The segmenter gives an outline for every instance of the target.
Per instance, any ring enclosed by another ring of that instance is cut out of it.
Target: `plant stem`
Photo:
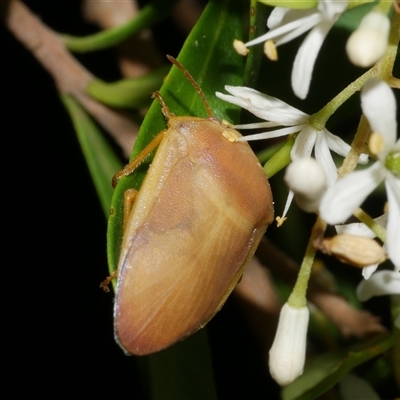
[[[305,307],[307,303],[306,294],[309,280],[316,252],[314,245],[314,241],[323,234],[326,228],[326,223],[322,219],[318,217],[313,227],[310,237],[305,256],[304,256],[300,270],[298,274],[297,280],[290,296],[288,300],[289,305],[293,306],[298,308]]]

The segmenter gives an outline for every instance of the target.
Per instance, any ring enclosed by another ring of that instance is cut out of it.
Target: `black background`
[[[27,389],[32,393],[50,392],[56,396],[61,393],[120,396],[125,395],[137,399],[143,397],[134,356],[127,358],[113,340],[112,311],[113,295],[99,290],[99,283],[107,276],[106,247],[106,221],[80,149],[69,117],[60,101],[52,79],[36,60],[12,35],[4,26],[0,24],[0,43],[2,50],[2,112],[3,218],[5,229],[3,240],[4,287],[7,294],[5,323],[9,346],[7,353],[11,356],[9,373],[21,377],[30,387],[16,386],[15,391]],[[241,317],[236,310],[234,300],[230,300],[224,308],[210,324],[211,344],[214,354],[214,366],[220,398],[257,398],[267,391],[271,382],[266,376],[264,360],[250,332],[240,323]],[[87,24],[82,20],[79,1],[47,2],[26,1],[25,4],[49,26],[57,31],[77,35],[83,35],[95,32],[96,28]],[[95,75],[109,81],[118,78],[118,67],[113,64],[114,54],[111,50],[77,57]],[[168,27],[168,43],[162,41],[168,21],[158,26],[156,32],[162,52],[177,55],[184,39],[184,35],[172,27]]]

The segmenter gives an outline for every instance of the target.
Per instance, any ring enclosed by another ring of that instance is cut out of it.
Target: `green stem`
[[[248,37],[244,37],[246,42],[250,41],[257,37],[262,35],[265,31],[265,22],[267,18],[267,14],[268,8],[261,4],[256,0],[250,0],[249,23],[249,30]],[[244,77],[243,81],[245,86],[252,87],[256,84],[263,55],[263,50],[262,46],[253,46],[249,48],[250,51],[246,58]]]
[[[368,120],[362,114],[358,127],[357,131],[352,142],[350,151],[343,161],[341,166],[338,171],[338,177],[341,178],[354,170],[358,163],[359,158],[362,153],[367,153],[369,152],[367,144],[369,139],[370,131]]]
[[[381,226],[374,221],[369,215],[362,210],[362,209],[359,208],[355,211],[354,211],[353,215],[357,218],[363,223],[384,243],[386,242],[386,229]]]
[[[288,300],[288,304],[294,307],[298,308],[305,307],[307,303],[306,294],[308,283],[310,276],[316,252],[314,245],[314,241],[322,235],[326,228],[326,223],[322,219],[318,218],[313,227],[307,248],[306,253],[303,259],[297,279],[296,283]]]
[[[116,45],[127,38],[136,34],[144,29],[149,27],[162,18],[167,16],[177,0],[172,0],[168,1],[162,0],[154,0],[151,4],[147,5],[139,12],[137,16],[125,24],[91,35],[84,37],[78,37],[67,35],[61,35],[65,45],[69,50],[82,53],[107,48]]]
[[[313,127],[319,131],[323,129],[327,121],[343,103],[344,103],[356,92],[361,90],[367,80],[377,76],[377,72],[376,67],[373,67],[358,78],[344,89],[319,111],[310,117],[309,122]]]
[[[291,134],[288,138],[278,151],[266,162],[263,168],[265,173],[268,178],[270,178],[278,172],[287,166],[291,161],[290,153],[293,147],[297,134]]]
[[[389,34],[388,44],[388,48],[383,58],[379,61],[378,66],[379,76],[393,87],[400,88],[400,84],[399,79],[393,78],[393,67],[396,60],[397,53],[400,39],[400,16],[397,12],[393,12],[391,23],[391,28]]]

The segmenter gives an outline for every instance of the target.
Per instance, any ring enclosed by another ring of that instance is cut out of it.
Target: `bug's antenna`
[[[167,55],[168,60],[181,70],[184,74],[185,76],[196,90],[200,96],[205,106],[209,118],[213,118],[213,114],[210,106],[206,98],[204,93],[192,76],[187,69],[184,68],[182,64],[181,64],[173,57],[169,55]]]

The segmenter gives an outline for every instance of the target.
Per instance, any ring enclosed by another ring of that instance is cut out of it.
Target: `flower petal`
[[[309,15],[318,12],[314,9],[302,10],[297,10],[291,9],[284,7],[275,7],[268,18],[267,23],[267,27],[271,30],[283,25],[286,25],[293,21],[297,21]]]
[[[389,256],[394,265],[397,272],[400,272],[400,199],[400,180],[392,175],[388,174],[386,181],[386,190],[389,204],[386,245]]]
[[[378,264],[372,264],[372,265],[365,267],[362,270],[362,275],[364,279],[368,280],[371,276],[376,270],[378,266]]]
[[[299,14],[287,17],[284,17],[290,12],[290,8],[280,7],[274,7],[267,21],[267,26],[269,29],[273,29],[280,25],[286,24],[287,23],[286,19],[294,20],[299,19]]]
[[[267,24],[270,29],[267,33],[244,44],[247,47],[264,42],[268,40],[273,40],[282,44],[299,36],[309,30],[319,22],[320,18],[319,12],[314,9],[310,10],[288,10],[284,13],[282,8],[275,7],[268,20]],[[289,36],[290,34],[290,39],[285,39]]]
[[[335,228],[338,234],[351,234],[357,236],[363,236],[369,238],[373,238],[376,236],[372,230],[370,230],[368,226],[363,223],[349,223],[351,224],[339,225],[335,225]],[[388,217],[387,213],[385,213],[380,216],[374,219],[375,222],[381,226],[386,227],[387,223]]]
[[[294,160],[298,158],[306,157],[310,157],[315,144],[317,135],[317,131],[312,127],[310,125],[306,125],[304,129],[300,132],[296,139],[291,152],[291,159]]]
[[[318,9],[321,13],[324,19],[328,20],[332,20],[336,21],[340,15],[340,14],[346,10],[348,4],[348,0],[334,1],[336,0],[327,0],[323,1],[319,1],[318,4]]]
[[[373,274],[369,280],[365,280],[361,281],[357,287],[356,292],[357,296],[360,301],[366,301],[375,296],[386,295],[400,294],[400,275],[398,272],[385,270],[383,271],[379,271]]]
[[[325,128],[325,134],[328,145],[330,149],[339,155],[343,157],[347,156],[351,148],[351,146],[344,141],[339,137],[333,134]]]
[[[275,122],[281,125],[286,126],[301,124],[307,122],[309,116],[301,111],[274,97],[262,93],[247,87],[235,87],[226,85],[225,88],[234,97],[217,92],[216,96],[231,103],[235,104],[251,112],[255,115],[265,120]]]
[[[320,212],[321,217],[329,224],[336,224],[344,222],[365,199],[379,184],[384,179],[386,171],[382,167],[378,161],[370,167],[361,171],[356,171],[351,173],[339,180],[327,190],[321,201]]]
[[[318,163],[323,169],[325,173],[328,187],[332,185],[336,182],[338,175],[336,166],[334,162],[326,140],[325,131],[321,131],[317,133],[317,138],[314,151],[315,157]]]
[[[304,126],[304,123],[303,125],[291,126],[284,128],[273,130],[266,132],[262,132],[262,133],[243,136],[238,138],[237,141],[251,141],[255,140],[268,139],[284,136],[301,131],[301,130]],[[237,128],[237,126],[234,127]]]
[[[385,146],[384,156],[392,147],[396,141],[397,122],[396,119],[396,100],[393,92],[386,83],[376,78],[374,78],[367,81],[361,92],[361,103],[363,111],[370,124],[372,130],[379,133],[384,136]]]
[[[326,129],[325,130],[325,135],[328,146],[331,150],[340,155],[343,157],[347,156],[351,148],[351,146],[344,141],[339,137],[333,134]],[[361,154],[358,161],[361,164],[366,164],[368,161],[368,155],[366,154]]]
[[[288,42],[294,39],[313,28],[315,26],[321,21],[321,16],[317,13],[308,16],[299,21],[300,22],[299,26],[293,29],[286,34],[276,38],[275,46],[279,46]]]
[[[313,69],[317,55],[327,34],[340,15],[347,7],[348,1],[344,0],[345,1],[319,1],[318,5],[318,9],[320,12],[321,21],[315,26],[307,36],[300,47],[295,59],[292,74],[292,86],[295,93],[299,98],[303,99],[307,96],[311,79]]]
[[[288,194],[288,195],[282,216],[281,218],[284,218],[286,215],[289,209],[294,197],[294,192],[290,190]]]
[[[300,47],[295,59],[292,71],[292,86],[295,93],[299,98],[304,99],[308,93],[313,69],[317,55],[327,34],[333,25],[334,21],[323,21],[316,25],[307,36]]]
[[[234,125],[234,128],[237,129],[253,129],[270,128],[278,126],[280,126],[279,124],[272,122],[256,122],[258,123],[240,124]]]

